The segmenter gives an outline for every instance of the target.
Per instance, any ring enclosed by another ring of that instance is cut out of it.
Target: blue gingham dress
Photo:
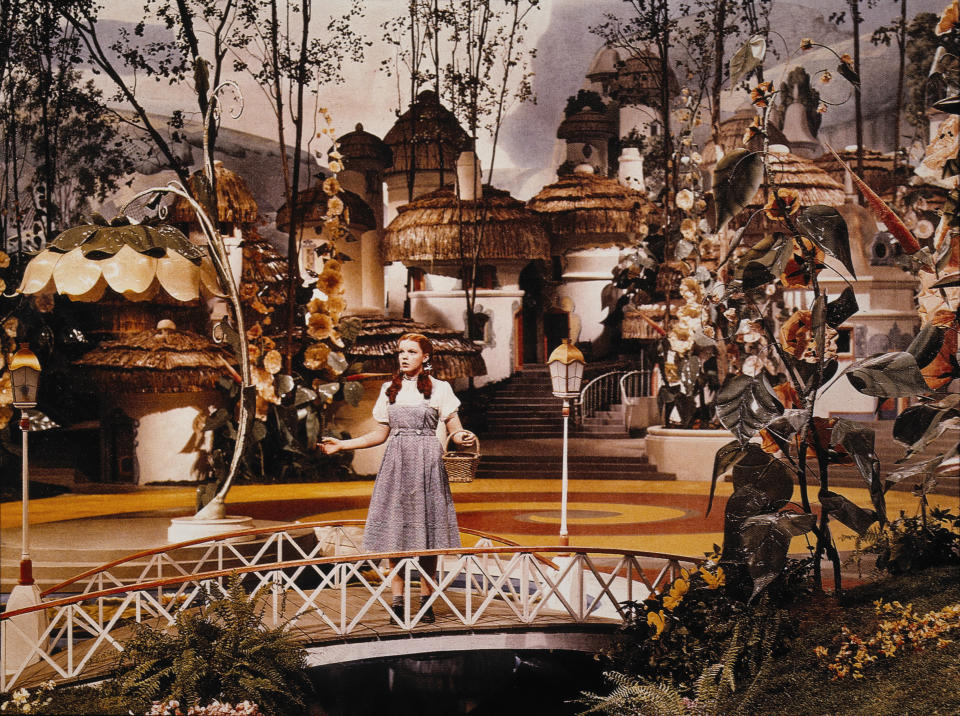
[[[436,435],[440,411],[424,400],[418,404],[387,404],[390,433],[386,449],[374,486],[363,536],[364,552],[394,552],[461,547],[455,510],[446,472],[441,459],[442,447]]]

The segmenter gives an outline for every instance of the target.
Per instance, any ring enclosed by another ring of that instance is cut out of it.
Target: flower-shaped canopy
[[[18,291],[27,295],[59,293],[77,301],[92,302],[100,300],[108,287],[132,301],[150,300],[162,288],[177,301],[191,301],[198,298],[202,288],[206,294],[223,296],[214,267],[205,250],[194,245],[176,228],[165,225],[131,224],[128,218],[120,216],[108,223],[100,217],[96,217],[95,223],[71,228],[63,232],[29,262]]]

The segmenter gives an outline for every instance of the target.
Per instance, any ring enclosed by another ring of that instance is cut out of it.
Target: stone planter
[[[674,428],[665,428],[660,425],[648,427],[645,441],[648,459],[661,472],[674,474],[678,480],[711,480],[715,454],[721,447],[735,438],[728,430],[698,430]]]

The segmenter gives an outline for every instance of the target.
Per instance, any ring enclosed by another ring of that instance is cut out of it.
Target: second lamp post
[[[567,339],[563,339],[562,343],[552,352],[548,360],[553,394],[563,400],[562,414],[563,418],[562,488],[561,505],[560,544],[564,546],[569,544],[567,525],[568,465],[568,426],[570,411],[570,399],[578,397],[582,380],[585,362],[582,353]]]

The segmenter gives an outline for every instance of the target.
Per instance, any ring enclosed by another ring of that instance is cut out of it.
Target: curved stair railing
[[[169,576],[133,584],[119,585],[47,601],[36,606],[0,614],[0,638],[29,638],[16,619],[43,610],[49,622],[39,638],[15,664],[7,649],[0,657],[0,691],[49,679],[74,680],[102,677],[135,622],[164,626],[174,624],[179,613],[199,607],[208,594],[226,594],[231,575],[239,575],[250,593],[269,591],[265,618],[272,624],[298,628],[307,644],[367,635],[366,619],[375,619],[405,633],[420,625],[427,608],[442,604],[444,617],[468,628],[497,619],[505,626],[535,627],[540,622],[556,627],[558,619],[578,624],[591,623],[615,627],[628,618],[629,602],[638,602],[669,585],[684,566],[693,567],[702,560],[672,555],[616,549],[505,544],[490,546],[497,537],[484,534],[485,546],[401,553],[332,555],[274,561],[265,549],[242,566]],[[390,606],[390,583],[395,575],[402,576],[406,607],[402,615],[394,614]],[[413,583],[423,579],[435,590],[421,608],[412,608]],[[438,556],[437,575],[421,572],[420,556]],[[216,540],[230,545],[239,532]],[[383,560],[394,560],[393,567],[380,567]],[[430,626],[418,633],[432,634]]]
[[[624,374],[624,370],[614,370],[603,374],[589,381],[581,391],[577,401],[577,424],[582,425],[584,418],[593,418],[597,412],[608,409],[611,404],[618,403],[620,398],[619,378]]]

